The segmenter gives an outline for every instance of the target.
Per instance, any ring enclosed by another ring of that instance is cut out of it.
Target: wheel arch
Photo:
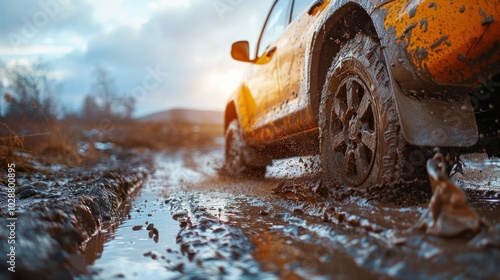
[[[340,50],[342,45],[350,38],[354,37],[356,33],[361,32],[369,36],[375,37],[378,42],[379,38],[374,24],[369,14],[366,9],[357,3],[350,2],[345,4],[328,17],[324,22],[317,30],[317,35],[314,37],[311,50],[313,54],[310,66],[310,85],[309,98],[312,112],[318,121],[319,117],[319,107],[322,88],[325,82],[326,76],[333,61]]]
[[[234,101],[232,99],[226,106],[225,110],[224,119],[224,131],[226,131],[228,127],[232,120],[237,119],[238,119],[238,117]]]
[[[455,97],[437,102],[432,98],[414,98],[409,90],[403,90],[402,83],[415,80],[426,85],[424,81],[419,79],[414,67],[407,63],[405,51],[400,44],[396,44],[394,35],[390,29],[386,30],[383,22],[387,11],[380,8],[387,3],[374,7],[371,1],[360,0],[355,3],[349,0],[334,3],[322,24],[316,29],[316,33],[311,44],[311,56],[309,66],[310,89],[308,93],[310,108],[315,118],[319,121],[319,110],[322,88],[325,82],[326,74],[342,45],[349,38],[354,37],[356,33],[361,32],[373,38],[380,43],[386,62],[386,68],[390,74],[394,97],[397,103],[397,109],[404,138],[408,143],[418,146],[466,147],[476,144],[478,137],[478,130],[469,96],[465,94],[459,94]],[[462,93],[464,89],[447,84],[443,89]],[[429,88],[430,92],[434,90],[433,86]],[[439,88],[435,91],[443,90]]]

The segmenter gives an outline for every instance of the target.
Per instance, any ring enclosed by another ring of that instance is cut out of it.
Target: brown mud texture
[[[431,164],[430,180],[358,189],[330,185],[319,171],[319,161],[315,157],[276,161],[268,167],[264,179],[235,178],[222,175],[223,151],[221,147],[202,149],[183,148],[151,154],[131,154],[90,167],[66,168],[24,177],[20,175],[17,196],[19,208],[16,226],[16,278],[30,277],[60,279],[76,277],[84,279],[136,278],[161,279],[310,279],[314,278],[359,279],[498,279],[500,275],[500,195],[500,159],[474,155],[464,159],[463,173],[451,178],[444,177],[437,157]],[[0,249],[6,251],[8,230],[0,228]],[[7,270],[6,263],[1,263],[2,277]],[[1,200],[4,206],[6,197],[2,195]],[[140,191],[132,192],[140,186]]]
[[[498,279],[500,275],[500,209],[498,201],[499,180],[491,176],[499,172],[500,160],[475,157],[479,163],[465,162],[463,180],[441,178],[431,185],[429,181],[371,187],[365,190],[355,190],[340,186],[330,186],[318,171],[318,160],[308,158],[277,161],[267,168],[265,179],[235,178],[222,175],[217,170],[223,163],[222,149],[204,150],[180,149],[169,153],[159,153],[155,156],[156,168],[138,197],[131,201],[130,214],[124,217],[119,225],[102,236],[99,252],[85,252],[93,257],[88,259],[89,279],[106,279],[116,277],[179,279],[213,278],[218,279],[309,279],[317,278],[340,279]],[[479,182],[480,176],[473,175],[480,166],[491,186],[485,190],[475,186],[471,181]],[[473,189],[477,197],[471,198],[469,189]]]
[[[85,266],[81,252],[85,247],[86,242],[101,229],[102,224],[116,221],[120,211],[120,204],[147,179],[152,163],[147,155],[125,150],[115,150],[111,156],[102,158],[98,161],[86,166],[44,165],[34,162],[37,167],[36,172],[25,173],[21,172],[16,173],[16,190],[14,216],[10,215],[8,209],[7,176],[0,184],[0,215],[5,223],[0,229],[0,252],[10,252],[10,246],[15,246],[15,263],[10,264],[4,261],[0,262],[0,279],[70,279],[73,275],[81,273]],[[15,243],[7,243],[13,231],[15,235]],[[15,223],[15,228],[9,229],[6,221]],[[15,264],[15,274],[7,270]]]

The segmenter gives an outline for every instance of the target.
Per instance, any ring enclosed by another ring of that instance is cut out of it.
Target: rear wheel
[[[356,37],[346,42],[333,62],[329,72],[322,93],[322,101],[320,105],[320,146],[323,169],[326,174],[340,184],[355,187],[364,187],[376,183],[388,183],[396,181],[402,177],[404,158],[403,154],[405,145],[400,129],[398,115],[393,97],[389,74],[386,68],[380,46],[372,38],[359,33]]]
[[[266,170],[266,166],[252,166],[246,163],[245,158],[245,152],[247,152],[247,146],[241,134],[241,129],[237,120],[236,119],[231,121],[226,131],[225,152],[225,170],[228,175],[236,177],[244,176],[245,177],[255,177],[257,178],[264,177]]]

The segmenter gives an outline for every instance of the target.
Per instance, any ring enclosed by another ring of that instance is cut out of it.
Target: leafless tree
[[[93,81],[90,92],[87,96],[84,101],[82,114],[87,120],[94,121],[98,118],[107,118],[116,121],[120,121],[130,119],[135,107],[136,102],[134,98],[129,96],[120,96],[116,93],[114,80],[109,70],[98,64],[94,67],[93,74]]]
[[[87,95],[84,100],[83,104],[82,113],[83,118],[88,122],[95,123],[101,114],[101,109],[97,103],[96,98],[94,95]]]
[[[123,113],[123,119],[126,120],[131,119],[133,113],[135,108],[136,102],[135,98],[131,97],[132,96],[127,96],[122,99]]]
[[[51,68],[49,64],[41,60],[30,65],[16,64],[1,67],[0,72],[5,81],[4,90],[5,90],[4,97],[8,104],[6,111],[6,117],[9,117],[24,121],[52,123],[56,118],[58,114],[56,101],[59,93],[59,87],[55,80],[50,78],[50,74]]]
[[[102,111],[101,113],[106,117],[111,117],[114,115],[113,110],[113,102],[116,101],[116,94],[115,89],[114,80],[111,76],[108,70],[97,63],[93,71],[93,76],[94,80],[91,86],[91,91],[90,95],[97,97],[101,104]]]

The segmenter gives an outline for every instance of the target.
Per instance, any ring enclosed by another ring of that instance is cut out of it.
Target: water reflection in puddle
[[[126,277],[128,279],[165,278],[179,277],[181,273],[177,271],[167,270],[166,265],[188,261],[188,257],[182,254],[177,250],[176,237],[180,230],[179,223],[173,219],[164,197],[159,196],[162,190],[169,186],[178,185],[188,178],[191,182],[203,178],[202,174],[183,168],[183,161],[174,156],[169,156],[168,160],[164,159],[156,160],[159,164],[155,173],[131,202],[125,203],[123,211],[124,215],[120,224],[111,224],[89,241],[86,247],[85,258],[92,275],[83,276],[79,279],[105,279]],[[154,228],[158,231],[157,235],[146,229],[149,224],[154,224]],[[133,227],[143,226],[140,230],[134,230]]]
[[[181,152],[177,155],[157,159],[157,169],[144,188],[129,205],[130,215],[124,218],[122,223],[95,237],[88,245],[87,261],[92,275],[87,278],[106,279],[115,277],[131,279],[155,278],[204,278],[216,276],[230,278],[243,275],[262,276],[271,278],[336,276],[340,278],[371,278],[398,277],[419,273],[420,278],[478,276],[477,267],[484,267],[485,275],[495,275],[495,264],[499,257],[497,251],[484,251],[470,247],[463,240],[449,241],[406,230],[412,226],[425,209],[423,206],[403,207],[391,207],[358,197],[320,207],[315,204],[272,196],[270,190],[278,185],[276,178],[288,178],[310,174],[307,170],[314,170],[318,163],[308,159],[300,158],[277,162],[267,170],[267,179],[258,181],[217,177],[214,166],[207,163],[219,159],[220,155]],[[189,217],[195,226],[182,230],[172,216]],[[328,223],[322,222],[323,210],[330,209],[343,217],[343,223],[331,215]],[[157,242],[146,228],[152,222],[159,233]],[[498,206],[483,211],[482,216],[498,216]],[[473,273],[463,272],[465,265],[472,267]],[[142,225],[142,230],[133,231],[133,227]],[[469,257],[474,260],[458,260]]]
[[[118,226],[116,230],[112,228],[108,229],[108,232],[101,233],[88,244],[95,243],[94,248],[87,248],[87,260],[91,270],[95,278],[108,279],[112,277],[119,277],[126,274],[128,279],[131,276],[143,279],[146,277],[166,277],[178,275],[178,272],[171,272],[166,270],[164,262],[175,261],[182,257],[174,251],[167,253],[167,249],[176,247],[175,238],[179,230],[179,223],[173,220],[167,208],[163,202],[152,194],[145,193],[140,195],[133,201],[134,209],[131,209],[130,216],[123,219],[123,223]],[[146,228],[148,224],[154,224],[154,227],[159,231],[157,242]],[[144,256],[151,252],[156,251],[156,258],[165,260],[163,262],[156,262]],[[92,249],[96,251],[95,260],[89,254]],[[132,228],[141,224],[143,229],[134,231]],[[105,242],[104,246],[97,244],[101,244]]]

